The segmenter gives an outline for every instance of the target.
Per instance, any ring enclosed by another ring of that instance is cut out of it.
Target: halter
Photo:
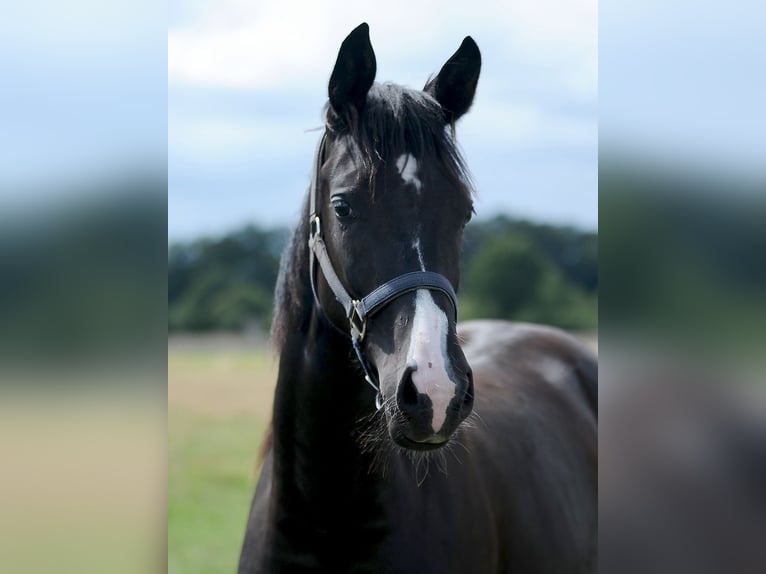
[[[437,273],[426,271],[415,271],[402,274],[382,284],[360,299],[355,299],[350,295],[335,271],[331,261],[323,238],[318,206],[321,167],[326,141],[326,132],[320,140],[314,163],[314,174],[310,189],[309,224],[309,234],[308,245],[311,253],[310,260],[310,278],[312,290],[317,308],[322,311],[317,291],[315,277],[315,260],[317,261],[326,280],[337,301],[343,306],[348,322],[348,331],[355,354],[364,371],[365,379],[376,392],[376,406],[379,410],[382,405],[382,396],[379,383],[375,379],[360,346],[366,334],[368,319],[394,300],[407,293],[420,289],[438,291],[446,295],[452,306],[455,318],[457,322],[457,300],[455,292],[449,280]],[[328,318],[328,322],[334,327],[345,334],[345,330],[341,329]]]

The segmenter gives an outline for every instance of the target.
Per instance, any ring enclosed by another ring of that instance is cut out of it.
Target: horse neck
[[[337,493],[344,500],[368,503],[378,497],[379,480],[371,470],[373,456],[360,448],[358,433],[363,421],[374,413],[374,393],[364,380],[352,356],[350,340],[331,326],[312,305],[310,319],[302,326],[296,325],[289,329],[282,347],[274,410],[274,464],[275,492],[283,504],[304,515],[311,506],[319,512],[324,505],[331,505],[334,513],[339,511]]]

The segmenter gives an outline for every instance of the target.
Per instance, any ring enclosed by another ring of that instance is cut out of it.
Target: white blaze
[[[403,154],[396,160],[396,165],[400,175],[406,184],[413,184],[419,193],[422,184],[417,175],[417,170],[418,166],[417,161],[411,154]]]
[[[420,244],[420,240],[419,237],[413,242],[413,246],[416,251],[421,270],[425,271],[425,265]]]
[[[456,393],[456,385],[450,378],[447,368],[447,346],[448,320],[446,315],[435,303],[430,291],[426,289],[419,289],[416,294],[415,311],[407,357],[407,365],[413,367],[412,380],[417,392],[428,395],[432,404],[432,427],[434,433],[438,433],[445,422],[449,405]],[[418,193],[423,185],[417,175],[418,161],[410,154],[403,154],[396,160],[396,166],[400,175],[405,183],[414,185]],[[422,271],[426,269],[421,247],[418,228],[413,244]]]
[[[446,314],[435,303],[429,290],[420,288],[416,293],[415,310],[407,359],[407,365],[417,369],[412,373],[412,380],[418,392],[428,395],[432,403],[433,413],[432,425],[434,433],[438,433],[445,421],[449,405],[456,392],[456,386],[448,374],[446,361],[447,349],[448,320]]]

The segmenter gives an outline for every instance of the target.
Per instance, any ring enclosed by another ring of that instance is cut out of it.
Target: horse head
[[[362,24],[343,41],[329,84],[329,102],[326,109],[326,133],[318,153],[314,205],[330,264],[354,302],[398,277],[418,270],[443,277],[448,288],[438,289],[417,285],[395,296],[366,320],[358,343],[372,377],[377,379],[390,437],[400,446],[419,451],[445,445],[460,423],[470,414],[473,402],[473,375],[457,340],[455,302],[448,294],[459,285],[459,259],[463,229],[473,211],[469,181],[454,140],[454,122],[467,112],[473,99],[480,69],[480,52],[469,36],[436,76],[429,80],[421,91],[390,84],[374,84],[376,61],[366,24]],[[348,310],[332,299],[335,292],[325,273],[319,273],[316,282],[317,297],[330,321],[337,326],[349,324]]]

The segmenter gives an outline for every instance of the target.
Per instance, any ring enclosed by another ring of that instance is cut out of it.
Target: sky
[[[766,73],[766,44],[763,40],[763,24],[766,20],[766,4],[757,0],[737,0],[728,4],[713,0],[644,0],[640,2],[610,0],[599,4],[599,131],[601,148],[639,155],[644,162],[684,171],[712,173],[725,177],[766,180]]]
[[[33,0],[19,3],[8,9],[0,21],[0,77],[4,78],[0,98],[0,212],[7,211],[7,202],[44,204],[71,184],[139,166],[164,169],[167,146],[167,118],[166,9],[153,0],[132,0],[129,7],[111,0],[70,0],[63,2]]]
[[[150,0],[71,0],[66,3],[32,0],[15,4],[9,18],[0,20],[0,127],[0,215],[54,204],[82,181],[125,179],[148,168],[168,169],[169,235],[170,240],[221,234],[248,222],[282,226],[293,222],[306,189],[328,81],[341,40],[359,23],[367,20],[378,59],[378,78],[420,88],[469,33],[483,50],[483,68],[474,108],[458,125],[458,136],[477,184],[479,217],[499,212],[594,229],[597,224],[597,156],[615,149],[670,166],[766,179],[766,44],[763,40],[764,3],[753,0],[724,4],[710,0],[603,0],[597,8],[595,0],[476,0],[466,3],[388,1],[370,9],[360,2],[247,0],[170,0],[168,5]]]
[[[308,184],[313,153],[322,127],[321,110],[326,100],[327,84],[341,41],[359,22],[368,22],[378,65],[377,79],[420,89],[454,52],[467,34],[474,38],[482,51],[483,65],[473,109],[458,123],[457,134],[478,191],[476,206],[479,217],[500,213],[592,229],[597,228],[598,82],[597,3],[593,0],[475,1],[445,8],[444,2],[393,0],[371,6],[339,0],[316,1],[171,0],[169,7],[168,52],[168,239],[179,240],[221,234],[251,222],[268,226],[294,223]]]

